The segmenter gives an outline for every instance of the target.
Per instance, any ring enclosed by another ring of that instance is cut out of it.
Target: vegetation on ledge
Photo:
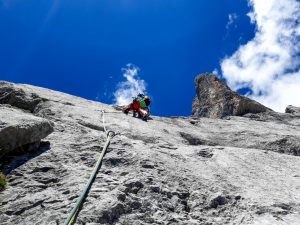
[[[6,187],[7,183],[6,176],[2,173],[0,173],[0,191],[3,191]]]

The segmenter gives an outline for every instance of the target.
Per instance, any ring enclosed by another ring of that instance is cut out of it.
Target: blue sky
[[[242,46],[254,38],[256,30],[253,22],[247,14],[251,9],[247,0],[208,0],[204,1],[194,0],[159,0],[122,0],[118,1],[106,0],[99,1],[81,0],[50,1],[46,0],[0,0],[0,79],[20,83],[27,83],[65,92],[94,100],[111,103],[118,83],[124,81],[122,70],[129,62],[139,67],[139,77],[147,83],[147,91],[152,98],[152,114],[164,116],[190,115],[192,100],[195,96],[194,79],[197,74],[217,69],[221,73],[221,63],[224,58],[231,56]]]

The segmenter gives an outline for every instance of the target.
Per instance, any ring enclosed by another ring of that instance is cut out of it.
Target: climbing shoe
[[[133,117],[136,117],[137,116],[137,112],[135,111],[133,111]]]
[[[129,112],[129,109],[127,108],[122,110],[124,114],[125,113],[127,116]]]

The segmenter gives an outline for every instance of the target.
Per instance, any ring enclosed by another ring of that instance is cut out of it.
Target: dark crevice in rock
[[[104,160],[104,164],[109,167],[114,167],[122,165],[124,166],[125,165],[130,165],[130,161],[131,162],[129,159],[122,157],[106,157]]]
[[[155,164],[149,160],[144,160],[140,162],[140,164],[143,168],[148,169],[154,169],[155,168]]]
[[[174,150],[178,149],[178,147],[176,147],[171,144],[165,144],[161,145],[158,145],[159,148],[163,148],[167,149]]]
[[[60,180],[56,177],[46,177],[48,178],[43,177],[39,177],[34,179],[36,180],[36,181],[43,184],[47,185],[51,183],[58,183],[59,181]]]
[[[121,203],[117,203],[117,204],[113,206],[109,209],[102,211],[101,216],[98,220],[99,223],[104,224],[115,224],[115,222],[117,222],[121,215],[125,213],[126,211],[125,206]]]
[[[129,133],[125,134],[125,136],[131,139],[143,141],[146,144],[153,144],[158,143],[159,139],[160,138],[155,137],[151,137],[144,135],[146,136],[136,134],[132,134]]]
[[[264,149],[274,151],[281,153],[291,154],[296,156],[300,156],[300,141],[298,138],[290,136],[285,136],[275,141],[267,143],[264,148]]]
[[[10,216],[14,216],[12,215],[16,216],[20,215],[26,211],[27,211],[36,207],[40,205],[45,201],[43,200],[39,200],[41,201],[38,201],[34,203],[30,204],[27,206],[17,210],[11,211],[7,211],[4,213]]]
[[[204,158],[209,158],[213,157],[213,151],[208,149],[203,149],[196,151],[196,153],[199,157],[200,156]]]
[[[36,152],[40,147],[40,141],[37,141],[37,142],[26,144],[17,148],[13,150],[15,156],[16,155],[23,155],[23,154]]]
[[[180,136],[184,139],[187,144],[192,145],[204,145],[213,146],[217,145],[217,144],[207,140],[201,138],[193,135],[194,134],[191,134],[183,132],[179,132]]]
[[[211,196],[212,197],[207,196],[203,196],[202,209],[205,210],[218,210],[219,212],[220,213],[226,211],[226,210],[237,206],[244,198],[243,199],[240,195],[236,195],[224,194],[216,193]]]
[[[1,158],[0,163],[2,168],[1,168],[4,174],[10,174],[11,172],[12,171],[25,163],[30,160],[40,155],[49,150],[50,150],[50,143],[48,142],[41,142],[39,147],[36,151],[28,153],[16,154],[12,153]]]
[[[124,187],[123,191],[125,194],[131,193],[136,194],[140,191],[138,190],[141,190],[144,186],[144,184],[140,181],[136,179],[132,179],[127,181],[126,181],[124,185],[125,189]]]
[[[34,173],[46,173],[52,170],[54,170],[54,167],[48,166],[41,166],[43,167],[38,167],[34,168],[32,172],[31,171],[32,175]]]
[[[255,214],[259,215],[266,214],[270,214],[279,219],[281,218],[278,216],[283,216],[294,213],[295,209],[299,207],[299,205],[296,205],[292,203],[291,204],[283,203],[276,203],[270,206],[255,206],[256,209]]]

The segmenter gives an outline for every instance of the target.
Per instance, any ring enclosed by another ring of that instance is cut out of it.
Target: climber
[[[128,115],[129,111],[133,111],[133,116],[135,117],[138,113],[138,117],[139,117],[146,121],[150,113],[149,107],[151,103],[151,101],[149,97],[144,95],[145,94],[138,94],[137,97],[133,97],[133,99],[132,103],[124,108],[123,111],[126,115],[127,113]]]

